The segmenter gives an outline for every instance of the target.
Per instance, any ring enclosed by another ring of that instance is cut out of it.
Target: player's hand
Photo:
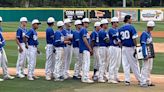
[[[89,49],[90,55],[93,55],[93,50],[91,49]]]
[[[133,53],[134,58],[136,58],[137,50],[135,48],[134,55]]]
[[[40,52],[41,51],[37,50],[37,53],[40,54]]]
[[[149,58],[147,55],[144,59],[144,60],[148,60]]]
[[[0,42],[1,45],[3,43],[1,42]]]
[[[28,49],[28,45],[25,45],[25,48]]]
[[[23,50],[20,46],[19,51],[21,54],[23,51]]]

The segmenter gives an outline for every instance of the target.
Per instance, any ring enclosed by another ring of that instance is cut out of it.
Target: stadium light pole
[[[126,5],[126,0],[123,0],[123,6],[125,9]]]

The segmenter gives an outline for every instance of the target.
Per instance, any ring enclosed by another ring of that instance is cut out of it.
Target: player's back
[[[124,24],[119,30],[120,37],[122,45],[127,47],[131,47],[135,46],[134,41],[133,43],[133,39],[137,38],[138,36],[136,31],[134,27],[130,24]]]
[[[80,52],[81,54],[84,50],[88,50],[89,52],[89,50],[85,44],[83,40],[83,37],[86,37],[88,41],[89,44],[90,42],[90,40],[87,29],[83,27],[83,28],[80,29],[79,38],[79,46]]]

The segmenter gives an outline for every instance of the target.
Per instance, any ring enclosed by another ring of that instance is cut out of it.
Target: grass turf
[[[16,41],[7,41],[5,48],[9,62],[9,67],[15,67],[17,59],[17,46],[15,42]],[[160,74],[164,74],[163,68],[164,64],[164,62],[162,60],[164,59],[163,55],[164,57],[164,53],[156,53],[156,58],[154,60],[155,62],[154,63],[153,72],[151,73]],[[39,48],[42,54],[37,57],[37,68],[44,68],[45,66],[45,49],[44,49],[46,45],[45,40],[46,39],[39,39],[39,44],[40,42]],[[164,40],[160,40],[163,39],[164,39],[164,38],[154,38],[154,41],[157,42],[164,42]],[[75,60],[75,58],[73,57],[71,65],[71,69],[73,69]],[[93,68],[93,57],[91,57],[91,71]],[[123,69],[119,70],[122,71],[122,70]]]
[[[15,32],[17,29],[19,25],[19,22],[3,22],[2,25],[4,31],[7,32]],[[146,26],[146,22],[136,22],[138,23],[133,23],[133,24],[137,31],[141,31],[145,30]],[[156,25],[155,29],[153,30],[158,31],[164,31],[164,29],[163,22],[157,22]],[[41,23],[40,27],[38,31],[45,31],[45,30],[47,26],[46,22],[42,22],[42,25]],[[89,27],[89,31],[92,31],[93,29],[93,23],[91,23]],[[31,27],[31,23],[28,23],[27,28],[29,29]],[[122,24],[124,23],[120,23],[120,27]],[[74,25],[73,28],[74,30]],[[109,26],[111,26],[110,24]],[[56,30],[56,27],[55,28]]]

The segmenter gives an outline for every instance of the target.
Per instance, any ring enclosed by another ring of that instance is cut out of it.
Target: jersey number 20
[[[131,38],[130,37],[130,35],[129,31],[125,31],[120,33],[121,35],[121,39],[124,40]]]

